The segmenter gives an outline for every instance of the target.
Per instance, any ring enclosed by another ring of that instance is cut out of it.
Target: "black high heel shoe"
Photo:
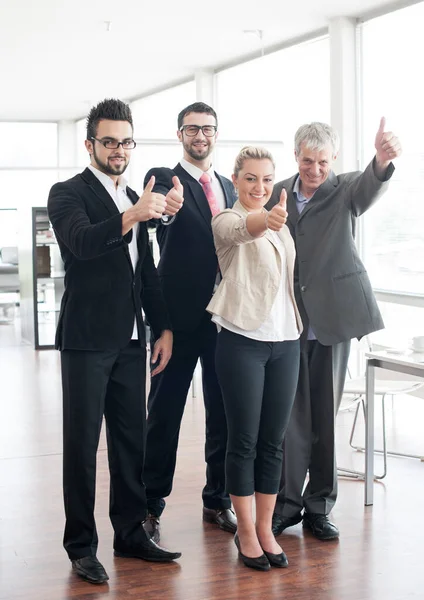
[[[264,549],[264,554],[268,560],[271,566],[282,568],[288,567],[288,560],[286,555],[283,550],[280,554],[274,554],[267,552]]]
[[[269,561],[265,553],[257,557],[252,558],[244,555],[241,551],[240,547],[240,543],[237,532],[234,537],[234,541],[236,546],[238,550],[239,556],[245,565],[246,566],[257,570],[266,571],[270,570],[271,566]]]

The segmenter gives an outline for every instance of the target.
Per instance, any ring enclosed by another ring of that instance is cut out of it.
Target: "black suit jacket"
[[[364,172],[351,172],[336,176],[332,171],[299,216],[293,189],[299,174],[276,184],[266,208],[270,209],[278,202],[283,187],[287,192],[288,227],[295,241],[296,253],[295,274],[294,278],[296,299],[304,324],[310,323],[318,341],[324,345],[331,345],[365,335],[384,327],[367,272],[358,254],[354,239],[355,220],[373,205],[387,189],[394,168],[391,164],[386,172],[384,181],[379,180],[374,172],[373,161]],[[305,326],[304,335],[308,332]]]
[[[156,179],[154,191],[166,195],[173,186],[172,177],[177,174],[184,188],[184,205],[169,225],[165,225],[159,220],[155,222],[157,227],[157,238],[160,249],[160,258],[158,269],[166,302],[174,330],[191,331],[197,327],[204,316],[206,307],[212,297],[218,266],[211,225],[212,214],[201,184],[188,173],[179,163],[173,170],[166,168],[153,168],[146,174],[144,185],[153,174]],[[227,179],[215,173],[223,189],[227,208],[231,208],[236,200],[233,184]]]
[[[56,235],[65,267],[65,289],[62,301],[56,337],[56,347],[60,349],[93,350],[106,350],[126,347],[131,338],[136,317],[137,321],[140,344],[145,343],[145,332],[141,312],[143,307],[156,337],[164,330],[171,328],[157,273],[150,250],[146,223],[139,223],[138,240],[139,259],[134,273],[128,248],[133,234],[132,230],[123,238],[122,233],[122,216],[106,189],[88,167],[84,172],[66,181],[55,184],[50,191],[48,202],[48,213]],[[138,199],[137,193],[127,187],[127,194],[134,204]]]

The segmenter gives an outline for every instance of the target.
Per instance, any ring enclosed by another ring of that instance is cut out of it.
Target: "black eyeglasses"
[[[179,130],[185,132],[187,136],[192,137],[196,136],[201,129],[203,134],[207,137],[212,137],[216,134],[217,130],[217,126],[211,125],[197,126],[199,125],[183,125]]]
[[[136,147],[136,143],[133,139],[129,140],[120,141],[113,139],[107,139],[105,140],[96,138],[91,136],[90,140],[95,140],[102,144],[105,148],[110,149],[118,149],[120,145],[125,150],[133,149]]]

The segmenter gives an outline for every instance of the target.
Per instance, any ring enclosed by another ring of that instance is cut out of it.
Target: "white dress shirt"
[[[108,192],[113,200],[119,212],[122,213],[133,206],[133,204],[129,198],[126,191],[127,185],[127,181],[122,175],[118,177],[117,185],[115,185],[114,181],[106,174],[97,169],[94,166],[90,165],[88,167],[102,184]],[[137,237],[139,225],[137,222],[132,228],[133,232],[132,239],[128,246],[130,257],[134,272],[135,271],[139,256],[137,244]],[[138,339],[138,333],[136,320],[135,319],[133,333],[131,339]]]

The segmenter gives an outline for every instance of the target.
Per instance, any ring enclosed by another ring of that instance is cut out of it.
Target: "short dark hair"
[[[100,120],[128,121],[133,128],[133,123],[131,111],[129,105],[118,99],[105,99],[97,104],[97,105],[91,108],[86,120],[87,140],[89,140],[97,135],[97,128]]]
[[[183,124],[184,117],[190,113],[205,113],[213,116],[216,121],[216,125],[218,125],[218,121],[216,113],[214,109],[208,105],[202,102],[196,102],[184,108],[179,114],[178,117],[178,130],[180,130]]]

